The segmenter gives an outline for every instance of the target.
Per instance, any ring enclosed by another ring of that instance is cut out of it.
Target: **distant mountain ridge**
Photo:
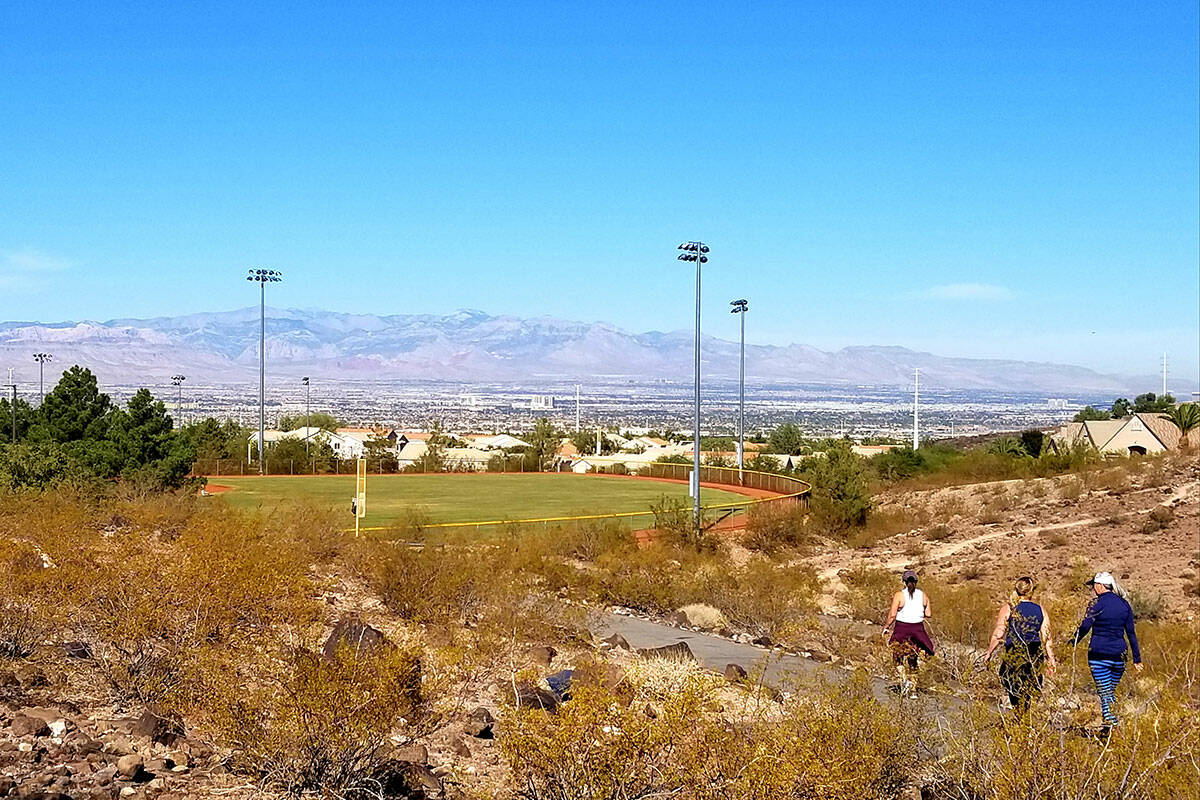
[[[267,371],[274,376],[320,375],[323,379],[398,381],[412,379],[470,382],[611,379],[688,381],[692,374],[692,335],[691,331],[630,333],[604,322],[588,323],[542,317],[527,319],[466,309],[444,316],[424,314],[378,315],[290,309],[267,309]],[[23,364],[39,348],[53,353],[56,365],[82,364],[95,370],[107,384],[162,379],[180,371],[194,381],[233,383],[256,378],[259,310],[251,308],[159,318],[52,323],[20,322],[0,323],[0,353]],[[1023,361],[943,357],[893,346],[855,346],[828,353],[806,345],[747,345],[747,378],[754,381],[847,385],[910,386],[914,368],[920,368],[922,384],[938,388],[1057,393],[1067,397],[1088,394],[1129,394],[1156,385],[1155,379],[1106,375],[1083,367]],[[704,374],[712,379],[737,379],[738,343],[705,336],[702,349]]]

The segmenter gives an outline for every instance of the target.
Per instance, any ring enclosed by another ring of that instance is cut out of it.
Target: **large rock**
[[[468,715],[463,727],[465,733],[476,738],[486,739],[492,738],[495,719],[489,710],[483,707],[478,707]]]
[[[147,738],[154,742],[168,746],[173,745],[184,737],[184,727],[181,719],[176,715],[171,714],[155,707],[148,707],[131,728],[132,735]]]
[[[417,743],[410,743],[410,744],[394,747],[388,755],[393,760],[398,762],[424,765],[428,763],[428,750],[424,745]]]
[[[529,655],[531,663],[548,669],[557,653],[557,650],[551,646],[532,647]]]
[[[140,776],[143,771],[144,763],[143,757],[137,753],[120,757],[116,762],[117,773],[124,778],[132,780]]]
[[[620,633],[615,633],[610,636],[602,639],[600,643],[614,649],[632,650],[632,648],[627,640]]]
[[[672,644],[654,648],[637,649],[637,653],[645,658],[649,658],[670,659],[684,661],[696,661],[695,657],[687,643],[680,641]]]
[[[11,725],[11,732],[14,737],[23,737],[27,736],[40,737],[48,736],[51,732],[48,723],[39,717],[19,713],[14,716]]]
[[[560,705],[560,700],[558,696],[550,691],[529,683],[522,683],[517,685],[516,704],[520,708],[541,709],[552,713],[557,711]]]
[[[387,640],[382,632],[354,617],[347,617],[338,621],[323,647],[322,654],[325,659],[333,659],[339,647],[349,647],[355,654],[368,653],[387,644]]]
[[[739,683],[745,681],[748,676],[747,671],[742,667],[735,663],[728,663],[724,669],[724,675],[725,679],[733,683]]]

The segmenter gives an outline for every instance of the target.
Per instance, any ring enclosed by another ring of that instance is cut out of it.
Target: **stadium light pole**
[[[179,424],[182,425],[182,385],[186,378],[187,377],[181,374],[177,374],[171,377],[172,385],[177,388],[177,413],[179,417]]]
[[[732,308],[731,313],[740,315],[740,353],[739,376],[739,413],[738,436],[738,455],[739,485],[743,482],[744,458],[744,404],[745,392],[744,388],[745,380],[745,316],[748,309],[748,301],[744,299],[731,301]]]
[[[310,394],[310,380],[309,376],[304,376],[301,380],[305,388],[306,400],[306,427],[305,443],[306,457],[309,452],[309,441],[311,437],[310,420],[310,406],[309,402]]]
[[[688,241],[679,245],[677,249],[681,251],[677,257],[681,261],[696,263],[695,321],[694,346],[694,374],[695,386],[694,409],[694,449],[692,486],[693,492],[693,513],[695,530],[698,535],[701,527],[700,472],[701,460],[700,431],[701,349],[701,283],[702,265],[708,261],[709,246],[699,241]]]
[[[260,284],[260,343],[259,420],[258,451],[259,475],[265,474],[264,442],[265,438],[265,284],[273,282],[281,282],[283,273],[274,270],[256,269],[249,269],[246,280]]]
[[[44,364],[48,361],[52,361],[53,357],[51,354],[40,352],[33,355],[34,360],[39,363],[39,404],[44,403]]]

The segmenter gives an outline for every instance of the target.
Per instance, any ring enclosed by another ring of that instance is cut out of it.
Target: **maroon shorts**
[[[916,649],[923,650],[931,656],[934,652],[934,647],[923,623],[906,623],[895,620],[893,631],[889,643],[896,649],[912,649],[914,653]]]

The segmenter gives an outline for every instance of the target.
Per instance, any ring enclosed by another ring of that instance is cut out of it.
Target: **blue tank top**
[[[1044,617],[1043,611],[1039,604],[1028,601],[1021,601],[1012,609],[1009,617],[1005,642],[1006,649],[1022,645],[1040,644],[1041,640],[1040,635]]]

